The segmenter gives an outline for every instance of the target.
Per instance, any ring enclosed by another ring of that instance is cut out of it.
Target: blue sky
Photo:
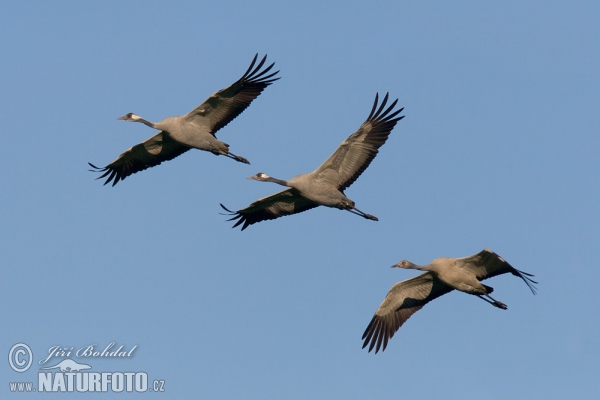
[[[52,346],[105,348],[111,342],[136,351],[129,359],[75,358],[99,371],[146,371],[150,380],[164,380],[166,392],[135,394],[139,398],[299,399],[332,398],[424,399],[593,398],[599,393],[600,343],[597,252],[599,235],[600,107],[600,5],[592,1],[419,2],[227,2],[30,2],[3,2],[0,6],[0,112],[4,143],[0,172],[1,234],[0,327],[0,393],[3,398],[64,398],[64,393],[10,394],[8,382],[37,381],[38,364]],[[235,210],[280,189],[277,185],[245,180],[259,171],[283,179],[314,169],[367,118],[375,93],[389,92],[406,111],[370,168],[345,192],[360,209],[381,219],[375,223],[338,210],[323,208],[234,231],[221,213],[220,202]],[[197,150],[133,176],[113,187],[103,186],[86,164],[106,165],[127,148],[153,135],[152,128],[115,119],[130,111],[153,121],[189,112],[211,94],[241,77],[255,53],[268,54],[282,76],[217,136],[253,163],[249,166]],[[418,273],[388,268],[403,259],[423,264],[442,256],[463,257],[480,251],[490,247],[517,268],[533,274],[539,282],[537,297],[514,276],[501,276],[485,282],[495,288],[495,297],[510,307],[504,312],[463,293],[452,293],[424,307],[399,330],[385,352],[374,355],[361,349],[361,335],[391,285]],[[34,351],[33,368],[20,374],[12,370],[5,358],[14,343],[25,343]],[[130,397],[128,393],[108,393],[104,398]]]

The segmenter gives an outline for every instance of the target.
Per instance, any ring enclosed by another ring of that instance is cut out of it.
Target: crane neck
[[[266,181],[272,182],[283,186],[289,187],[289,185],[287,181],[278,179],[277,178],[269,177],[264,180]]]
[[[153,123],[142,118],[140,118],[134,121],[135,122],[139,122],[144,124],[152,128],[157,129],[154,123]]]
[[[419,270],[424,271],[430,271],[430,269],[428,265],[425,266],[417,265],[411,262],[407,262],[404,268],[411,269]]]

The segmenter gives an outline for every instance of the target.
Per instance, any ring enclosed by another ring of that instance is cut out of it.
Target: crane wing
[[[347,138],[341,144],[329,158],[315,170],[317,176],[337,186],[341,192],[353,183],[369,165],[378,153],[378,149],[385,143],[390,133],[398,121],[405,116],[396,117],[404,108],[391,112],[397,103],[397,99],[384,111],[390,93],[387,93],[378,109],[378,93],[376,97],[371,112],[366,120],[357,131]]]
[[[405,322],[416,312],[429,302],[455,289],[453,289],[437,279],[430,271],[413,278],[394,284],[379,307],[362,336],[364,342],[362,348],[369,346],[369,352],[375,348],[375,353],[386,348],[388,342]]]
[[[107,178],[104,184],[105,185],[112,181],[112,187],[120,181],[133,174],[158,165],[165,161],[170,160],[188,151],[190,148],[172,139],[168,133],[162,131],[143,142],[132,147],[125,151],[113,162],[102,168],[97,167],[91,163],[87,163],[97,172],[105,172],[96,179]]]
[[[266,220],[270,220],[306,211],[319,205],[297,194],[295,190],[291,188],[260,199],[254,202],[249,206],[241,210],[235,212],[228,209],[221,203],[221,207],[233,216],[229,221],[238,220],[233,227],[242,226],[241,230],[246,229],[249,225]]]
[[[256,54],[251,64],[245,74],[237,81],[228,87],[214,93],[201,104],[185,116],[189,121],[201,126],[207,127],[208,132],[214,135],[220,129],[225,126],[243,112],[251,103],[266,87],[280,78],[273,78],[279,71],[266,75],[271,70],[275,63],[273,63],[261,71],[267,57],[266,54],[255,68],[253,68],[257,60],[258,54]]]
[[[479,280],[482,280],[506,273],[510,273],[522,279],[528,286],[533,293],[536,294],[536,289],[534,285],[538,283],[532,280],[533,275],[516,269],[501,257],[494,252],[488,249],[485,249],[474,255],[457,259],[457,266],[468,270],[475,274]]]

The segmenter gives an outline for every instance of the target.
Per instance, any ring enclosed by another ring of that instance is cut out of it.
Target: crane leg
[[[250,163],[246,158],[239,156],[236,155],[230,152],[229,152],[222,154],[239,162],[241,162],[246,164],[250,164]]]
[[[354,207],[352,208],[347,209],[348,211],[357,215],[359,215],[367,219],[378,221],[378,218],[374,216],[363,212]]]
[[[505,310],[507,309],[507,306],[503,303],[492,298],[491,296],[487,295],[478,295],[476,296],[487,302],[498,308]],[[482,297],[485,296],[489,298]]]

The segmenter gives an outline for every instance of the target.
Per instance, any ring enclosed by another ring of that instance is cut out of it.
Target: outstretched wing
[[[221,203],[221,207],[233,216],[229,221],[238,220],[233,227],[242,226],[241,230],[245,230],[248,226],[258,222],[275,219],[281,217],[299,213],[316,207],[319,205],[297,194],[294,189],[290,188],[253,202],[250,206],[235,212],[228,209]]]
[[[357,131],[347,138],[326,161],[317,168],[314,172],[322,179],[326,180],[335,185],[342,191],[353,183],[369,165],[378,153],[378,149],[385,143],[390,133],[398,121],[405,116],[396,117],[404,108],[392,112],[397,103],[397,99],[384,111],[390,93],[387,93],[378,109],[378,93],[376,97],[371,112],[366,120]]]
[[[452,288],[446,285],[429,272],[427,272],[413,278],[394,284],[379,307],[362,336],[364,342],[362,348],[369,346],[369,352],[375,348],[375,353],[386,348],[388,342],[405,322],[416,312],[429,302],[453,290]]]
[[[534,275],[518,270],[513,267],[501,257],[494,252],[488,249],[485,249],[474,255],[457,259],[457,266],[467,269],[476,275],[479,280],[482,280],[506,273],[510,273],[522,279],[529,287],[533,294],[536,294],[536,287],[533,285],[539,283],[529,278],[535,276]]]
[[[157,166],[163,162],[170,160],[188,151],[190,148],[172,139],[168,133],[162,131],[143,142],[132,147],[125,151],[113,162],[102,168],[97,167],[91,163],[87,163],[97,172],[105,172],[96,179],[107,178],[104,184],[105,185],[112,181],[112,186],[116,185],[120,180],[124,180],[128,176],[151,167]]]
[[[258,65],[253,69],[259,55],[257,53],[245,74],[237,81],[230,86],[213,94],[201,104],[185,116],[186,119],[198,125],[207,127],[208,132],[214,135],[220,129],[225,126],[245,110],[251,103],[269,85],[280,78],[273,78],[279,71],[266,75],[273,67],[274,63],[261,70],[267,58],[266,54]]]

